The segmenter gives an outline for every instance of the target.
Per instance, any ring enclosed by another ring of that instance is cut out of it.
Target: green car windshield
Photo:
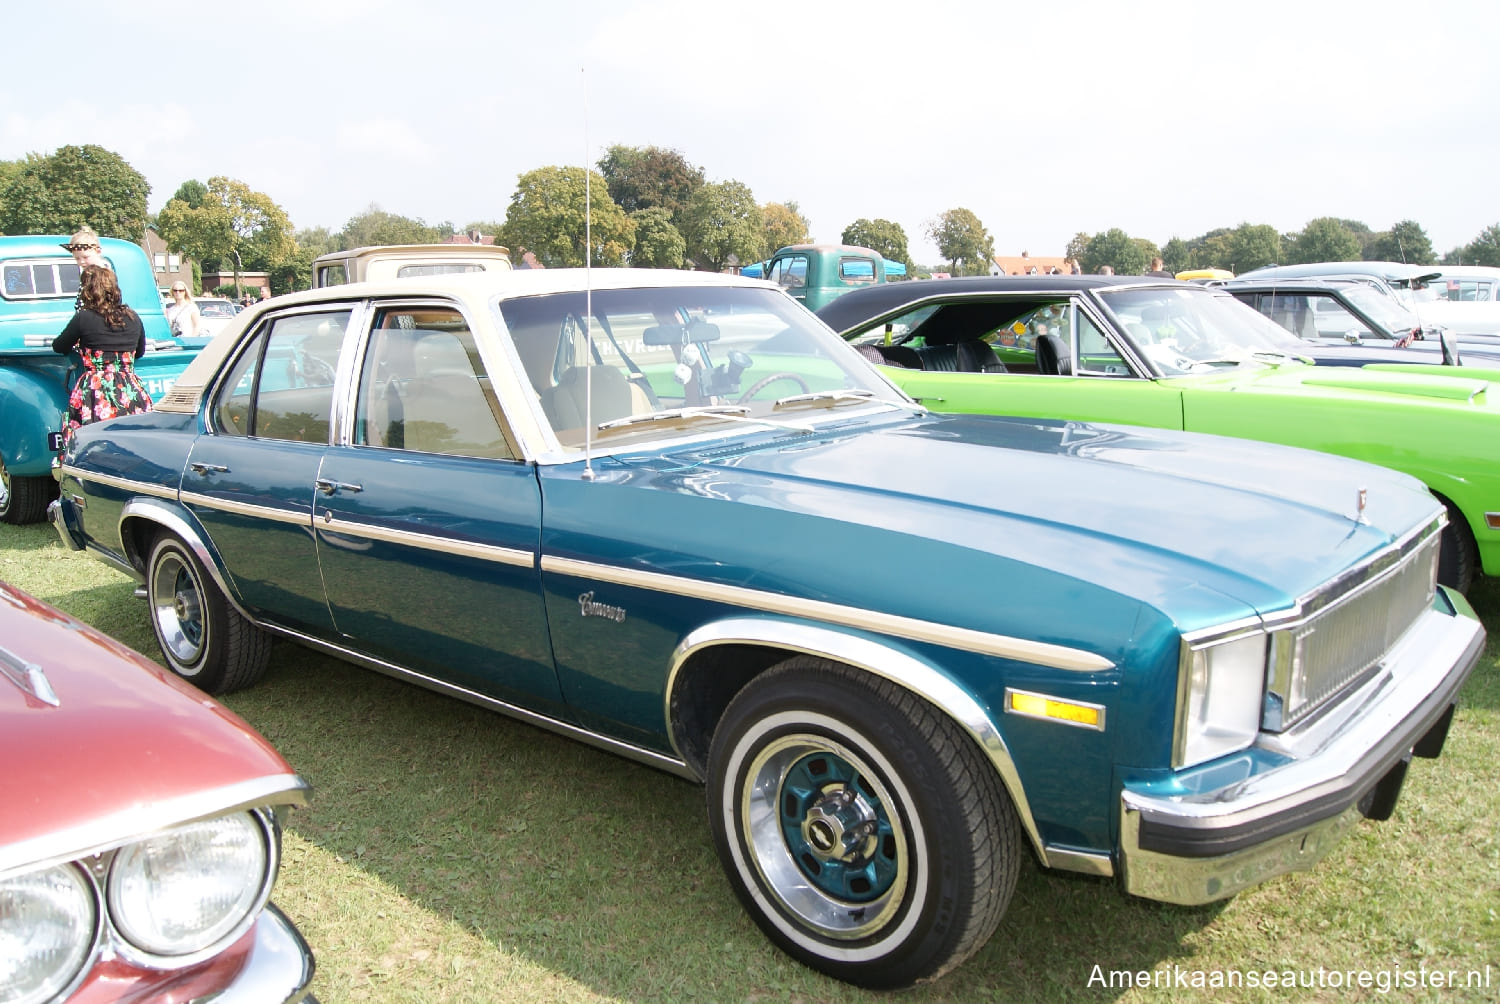
[[[1165,376],[1207,372],[1230,367],[1281,361],[1301,350],[1302,342],[1273,322],[1228,295],[1197,289],[1146,287],[1105,291],[1099,295],[1142,356],[1150,360]]]

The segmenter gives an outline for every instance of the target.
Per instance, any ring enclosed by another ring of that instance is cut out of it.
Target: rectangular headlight
[[[1267,636],[1259,629],[1224,640],[1185,646],[1179,686],[1178,716],[1173,759],[1175,767],[1186,767],[1243,749],[1253,742],[1259,730],[1266,674]]]

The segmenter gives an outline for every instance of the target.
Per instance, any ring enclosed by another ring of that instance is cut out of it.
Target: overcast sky
[[[518,176],[539,166],[594,164],[609,144],[676,148],[711,181],[743,181],[761,203],[796,201],[818,240],[832,242],[858,217],[891,219],[904,227],[918,263],[938,261],[925,229],[945,209],[970,208],[993,235],[997,254],[1060,254],[1072,235],[1118,227],[1159,244],[1250,221],[1294,232],[1319,215],[1359,220],[1380,231],[1406,218],[1421,223],[1440,255],[1500,221],[1500,65],[1494,0],[1164,3],[984,0],[717,3],[710,0],[532,0],[263,0],[239,6],[81,0],[9,5],[0,86],[0,160],[90,143],[115,151],[148,179],[153,212],[186,180],[225,174],[269,195],[299,227],[339,228],[370,205],[432,223],[503,219]]]

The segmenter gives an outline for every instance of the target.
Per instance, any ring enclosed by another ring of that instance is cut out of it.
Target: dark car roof
[[[844,293],[816,312],[833,330],[842,332],[868,319],[888,314],[908,305],[939,298],[998,292],[1018,294],[1071,293],[1085,290],[1155,284],[1194,286],[1198,284],[1146,277],[1059,274],[1054,275],[1000,276],[982,276],[941,279],[921,279],[874,285]]]

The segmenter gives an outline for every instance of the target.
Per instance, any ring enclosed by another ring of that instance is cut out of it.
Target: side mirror
[[[1461,364],[1457,343],[1446,327],[1439,327],[1438,331],[1441,348],[1443,365],[1457,366]]]

